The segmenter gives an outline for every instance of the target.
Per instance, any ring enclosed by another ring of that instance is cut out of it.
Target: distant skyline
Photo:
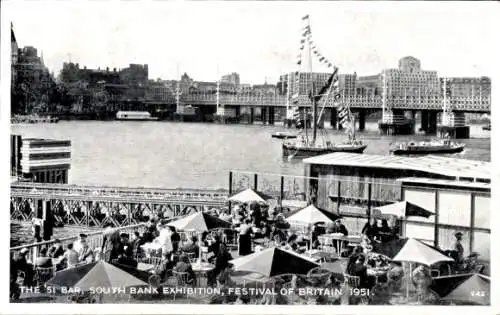
[[[84,1],[65,2],[61,1],[16,1],[2,2],[13,25],[19,46],[33,46],[43,53],[45,63],[57,76],[64,62],[71,61],[90,68],[126,68],[130,63],[149,64],[149,79],[176,79],[178,74],[186,73],[197,81],[213,81],[225,74],[239,72],[242,83],[259,84],[264,82],[275,83],[281,73],[298,70],[295,63],[300,43],[301,18],[309,13],[314,40],[323,55],[339,67],[341,73],[375,74],[386,68],[396,68],[399,59],[410,55],[421,60],[422,70],[435,70],[442,76],[491,76],[496,57],[493,47],[499,35],[495,33],[494,20],[495,15],[494,3],[448,2],[256,2],[108,1],[104,2]],[[320,72],[327,71],[315,63],[313,71]]]

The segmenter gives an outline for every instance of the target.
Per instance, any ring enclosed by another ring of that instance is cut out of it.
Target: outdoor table
[[[343,275],[346,271],[348,260],[346,259],[338,259],[338,260],[331,262],[322,263],[320,266],[321,266],[321,268],[332,272],[333,273]]]
[[[305,252],[304,254],[310,257],[316,261],[318,261],[324,258],[329,258],[333,255],[330,253],[325,251],[313,249]]]
[[[269,242],[270,240],[266,238],[258,238],[260,239],[255,239],[253,240],[254,244],[259,245],[266,246]]]
[[[367,275],[375,278],[375,284],[377,284],[380,276],[387,275],[387,274],[389,270],[388,268],[381,267],[375,268],[368,268],[367,271]]]
[[[236,285],[243,285],[244,287],[248,287],[248,284],[253,284],[252,287],[256,287],[258,285],[263,285],[270,282],[269,278],[261,274],[255,272],[243,271],[232,271],[230,275],[229,276],[231,282]]]
[[[199,287],[208,285],[208,273],[214,270],[215,269],[215,265],[209,263],[201,262],[196,262],[191,264],[192,269],[196,275],[196,280]],[[201,282],[201,278],[205,279],[204,283]]]
[[[156,255],[159,255],[161,251],[163,245],[162,244],[153,242],[154,243],[147,243],[140,246],[142,248],[146,255],[148,257]]]
[[[155,266],[154,265],[140,262],[137,265],[137,270],[145,271],[146,272],[150,272],[154,270],[155,268]]]
[[[326,241],[324,243],[334,242],[335,241],[336,243],[337,253],[341,253],[343,249],[343,245],[345,242],[352,246],[355,245],[360,244],[362,240],[361,236],[356,235],[352,235],[344,236],[343,234],[337,233],[333,233],[331,234],[327,234],[317,237]]]

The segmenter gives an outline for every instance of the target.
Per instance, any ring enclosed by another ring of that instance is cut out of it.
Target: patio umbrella
[[[422,207],[407,201],[403,201],[379,207],[373,208],[373,215],[394,215],[400,217],[418,216],[427,218],[434,214],[434,213]]]
[[[250,202],[266,203],[268,199],[269,200],[274,199],[272,196],[267,195],[263,193],[250,188],[247,189],[235,194],[229,198],[229,201],[232,201],[242,203],[252,203]]]
[[[314,205],[310,205],[296,212],[292,215],[287,218],[287,221],[291,223],[291,222],[301,224],[309,225],[314,224],[320,222],[329,223],[335,221],[341,217],[336,214],[323,209],[318,208]]]
[[[340,218],[338,215],[323,209],[318,208],[312,204],[296,212],[292,215],[287,218],[287,221],[291,224],[296,224],[309,226],[321,222],[328,223],[332,223],[336,220]],[[312,246],[312,235],[311,237],[311,248]]]
[[[408,238],[405,243],[398,253],[394,256],[392,260],[396,261],[409,262],[414,262],[430,266],[438,262],[449,261],[454,261],[453,259],[445,255],[440,251],[433,247],[423,242],[412,238]]]
[[[135,277],[117,267],[104,261],[100,260],[100,261],[73,268],[63,270],[63,271],[56,272],[55,276],[47,282],[47,285],[59,287],[77,287],[83,291],[88,290],[93,287],[103,287],[107,288],[116,287],[126,287],[147,285],[146,282]]]
[[[410,263],[409,267],[409,277],[411,277],[412,269],[412,263],[414,262],[430,266],[438,262],[447,261],[454,261],[453,259],[445,255],[433,247],[413,238],[411,238],[406,241],[404,245],[401,249],[395,256],[392,260],[395,261],[408,262]],[[407,297],[409,294],[409,281],[407,281]]]
[[[277,247],[271,247],[255,253],[229,261],[234,265],[234,270],[255,272],[265,276],[270,277],[285,273],[306,274],[311,269],[320,266],[318,264],[309,258]]]
[[[231,228],[231,223],[214,216],[202,212],[198,212],[169,223],[166,225],[174,227],[179,230],[194,230],[198,232],[203,232],[208,231],[213,229],[224,228]]]
[[[464,275],[457,275],[441,277],[433,279],[431,289],[439,295],[444,300],[457,301],[479,305],[490,305],[490,278],[484,275],[478,274],[466,274]]]

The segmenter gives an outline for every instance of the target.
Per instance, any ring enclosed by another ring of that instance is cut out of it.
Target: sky
[[[239,72],[242,83],[260,84],[266,81],[275,84],[280,73],[297,70],[296,59],[300,44],[303,15],[309,14],[314,41],[320,52],[338,67],[341,73],[375,74],[384,68],[396,68],[399,58],[410,55],[420,59],[423,70],[435,70],[444,76],[490,76],[497,52],[492,47],[498,42],[494,22],[499,7],[494,3],[450,2],[429,3],[413,2],[236,2],[139,1],[135,0],[111,1],[51,1],[3,1],[7,17],[12,20],[19,46],[34,46],[43,52],[44,61],[51,71],[58,73],[66,61],[76,62],[89,68],[125,68],[131,63],[149,64],[149,78],[173,79],[185,72],[195,80],[214,81],[224,73]],[[328,70],[318,64],[313,64],[313,70],[320,72]]]

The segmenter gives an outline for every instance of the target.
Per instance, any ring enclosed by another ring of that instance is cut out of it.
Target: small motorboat
[[[426,154],[438,154],[455,153],[459,153],[463,151],[465,147],[465,144],[456,143],[449,140],[434,140],[432,141],[411,142],[405,143],[397,144],[390,149],[390,152],[395,155],[403,155]]]
[[[271,135],[272,138],[283,139],[293,139],[297,137],[297,135],[292,133],[282,132],[277,132]]]

